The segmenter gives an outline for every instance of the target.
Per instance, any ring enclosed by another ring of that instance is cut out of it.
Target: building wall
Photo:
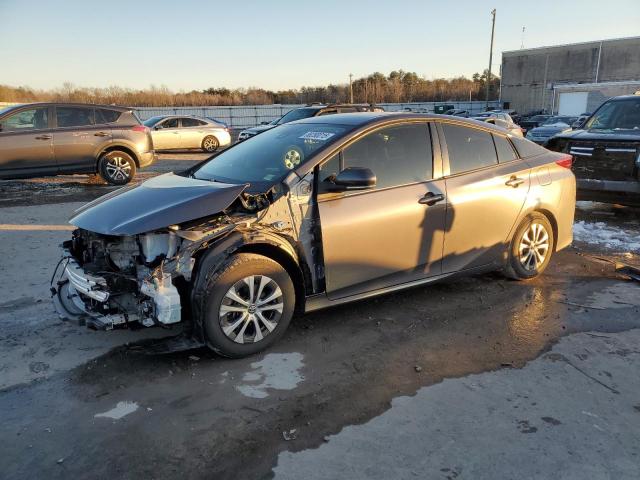
[[[608,40],[568,45],[502,52],[502,79],[501,100],[510,103],[510,107],[524,113],[533,110],[545,109],[551,111],[553,103],[553,88],[563,84],[636,81],[640,79],[640,37],[623,39]]]

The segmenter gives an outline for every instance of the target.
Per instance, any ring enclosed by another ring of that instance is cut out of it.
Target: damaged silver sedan
[[[247,356],[268,347],[283,335],[293,315],[443,279],[454,274],[501,270],[514,279],[529,279],[541,274],[554,252],[570,244],[575,198],[575,180],[570,170],[571,157],[554,153],[493,126],[454,117],[404,114],[362,113],[308,119],[281,126],[234,146],[181,174],[165,174],[107,195],[79,209],[69,222],[78,227],[63,245],[64,254],[53,276],[52,295],[59,313],[98,329],[184,325],[174,349],[206,345],[220,354],[231,357]]]

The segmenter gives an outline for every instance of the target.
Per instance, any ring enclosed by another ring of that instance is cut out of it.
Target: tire
[[[217,138],[215,136],[209,135],[204,138],[202,142],[201,149],[205,152],[211,153],[216,151],[219,147],[219,142]]]
[[[102,155],[99,160],[98,165],[98,172],[103,179],[108,183],[112,185],[124,185],[128,183],[135,177],[136,171],[136,164],[133,158],[126,152],[117,150],[113,150]]]
[[[550,261],[554,247],[554,235],[552,226],[546,216],[535,211],[521,222],[512,239],[505,271],[506,276],[518,280],[525,280],[535,278],[544,272]],[[532,241],[536,241],[536,247],[531,249]]]
[[[232,256],[219,268],[201,272],[194,288],[193,299],[200,299],[201,304],[192,310],[200,313],[207,346],[219,355],[232,358],[240,358],[254,354],[267,348],[281,338],[289,324],[293,315],[296,301],[294,285],[287,271],[278,263],[262,255],[242,253]],[[253,284],[253,298],[249,285],[251,279]],[[260,300],[267,301],[260,309]],[[205,261],[202,268],[208,268]]]

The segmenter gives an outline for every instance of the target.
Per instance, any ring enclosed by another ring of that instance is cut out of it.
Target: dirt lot
[[[111,189],[86,175],[22,181],[0,181],[0,239],[3,256],[0,271],[0,437],[5,440],[0,451],[0,478],[421,478],[625,478],[640,479],[640,349],[640,286],[615,272],[608,259],[640,264],[640,219],[638,210],[587,203],[578,205],[575,245],[555,256],[545,276],[527,283],[507,281],[499,273],[460,279],[315,313],[295,319],[283,340],[268,352],[243,360],[224,360],[202,350],[164,356],[146,356],[129,343],[176,332],[164,330],[96,332],[58,320],[49,301],[48,282],[59,256],[58,245],[71,232],[47,227],[37,230],[14,226],[63,225],[72,210]],[[141,177],[191,166],[205,155],[165,155]]]

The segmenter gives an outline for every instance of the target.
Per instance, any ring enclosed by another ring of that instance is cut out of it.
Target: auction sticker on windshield
[[[334,133],[314,131],[310,131],[299,137],[301,139],[309,140],[324,141],[328,140],[330,138],[335,135]]]

